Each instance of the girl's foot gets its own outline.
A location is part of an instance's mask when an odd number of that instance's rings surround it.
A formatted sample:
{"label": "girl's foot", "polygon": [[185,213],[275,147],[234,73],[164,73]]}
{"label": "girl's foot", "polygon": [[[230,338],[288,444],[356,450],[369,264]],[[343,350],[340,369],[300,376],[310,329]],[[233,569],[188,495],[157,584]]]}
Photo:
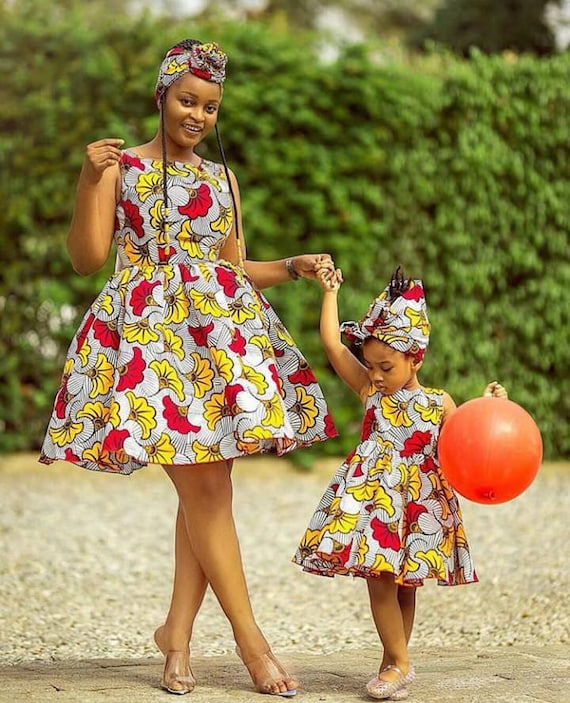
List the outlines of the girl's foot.
{"label": "girl's foot", "polygon": [[407,697],[408,693],[405,685],[414,681],[415,675],[414,667],[410,666],[408,671],[405,673],[398,667],[394,665],[388,665],[382,670],[378,676],[368,682],[366,688],[369,695],[375,699],[387,699],[400,700]]}
{"label": "girl's foot", "polygon": [[190,667],[188,648],[186,651],[169,649],[167,643],[164,630],[164,626],[160,626],[154,633],[154,639],[157,646],[165,658],[164,668],[160,686],[169,693],[183,695],[189,693],[194,689],[196,683]]}
{"label": "girl's foot", "polygon": [[253,656],[246,661],[242,655],[239,647],[236,647],[236,652],[247,668],[256,690],[261,693],[286,697],[291,697],[296,695],[298,683],[295,679],[291,677],[275,657],[270,649],[259,655]]}

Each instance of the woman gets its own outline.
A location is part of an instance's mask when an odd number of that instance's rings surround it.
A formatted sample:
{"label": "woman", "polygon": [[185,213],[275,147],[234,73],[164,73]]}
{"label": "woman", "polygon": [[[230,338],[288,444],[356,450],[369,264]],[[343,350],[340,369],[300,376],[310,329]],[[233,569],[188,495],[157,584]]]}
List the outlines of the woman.
{"label": "woman", "polygon": [[[171,693],[186,694],[196,686],[188,656],[193,624],[209,583],[231,624],[239,653],[258,692],[294,696],[297,683],[276,660],[254,617],[249,599],[232,512],[231,465],[236,457],[270,451],[281,454],[336,435],[320,389],[309,367],[260,289],[300,277],[316,279],[316,266],[335,269],[328,254],[308,254],[271,262],[247,261],[241,231],[239,192],[236,178],[226,165],[217,125],[227,58],[218,45],[186,39],[168,51],[159,71],[155,95],[160,114],[159,127],[152,141],[121,151],[121,139],[102,139],[87,146],[67,247],[76,272],[89,275],[103,266],[115,241],[119,266],[88,311],[71,345],[40,460],[48,464],[60,458],[93,470],[127,474],[150,463],[162,464],[180,497],[176,524],[175,571],[171,604],[166,620],[155,632],[155,642],[166,658],[161,686]],[[194,150],[212,129],[216,129],[223,165],[202,159]]]}

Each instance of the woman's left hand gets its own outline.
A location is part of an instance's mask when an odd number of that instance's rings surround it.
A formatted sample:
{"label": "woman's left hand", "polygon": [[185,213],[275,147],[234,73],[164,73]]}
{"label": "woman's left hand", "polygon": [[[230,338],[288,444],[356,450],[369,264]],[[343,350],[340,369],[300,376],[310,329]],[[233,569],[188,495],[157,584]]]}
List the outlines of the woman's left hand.
{"label": "woman's left hand", "polygon": [[331,256],[325,252],[320,254],[304,254],[292,257],[292,262],[295,270],[301,277],[316,280],[318,271],[324,268],[330,269],[331,271],[335,271],[335,266]]}

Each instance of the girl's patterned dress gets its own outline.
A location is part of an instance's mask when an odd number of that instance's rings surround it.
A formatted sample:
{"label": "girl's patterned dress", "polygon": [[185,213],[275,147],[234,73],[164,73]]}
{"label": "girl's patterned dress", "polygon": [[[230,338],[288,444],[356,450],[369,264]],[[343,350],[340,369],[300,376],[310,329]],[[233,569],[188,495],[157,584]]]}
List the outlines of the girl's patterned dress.
{"label": "girl's patterned dress", "polygon": [[120,264],[88,311],[71,344],[40,457],[42,463],[63,459],[90,469],[127,474],[150,463],[173,465],[213,462],[270,450],[280,454],[336,435],[320,388],[309,366],[269,303],[251,282],[244,270],[218,257],[235,219],[227,180],[220,165],[206,160],[198,167],[180,161],[168,164],[169,216],[165,212],[162,187],[162,162],[124,152],[121,159],[122,190],[117,209],[114,237]]}
{"label": "girl's patterned dress", "polygon": [[443,391],[421,388],[410,390],[403,389],[386,397],[371,386],[366,400],[361,442],[340,467],[327,488],[311,520],[293,560],[308,572],[328,576],[351,574],[355,576],[374,577],[386,572],[393,574],[400,585],[421,586],[425,578],[437,578],[440,585],[464,584],[477,581],[464,531],[458,500],[439,468],[436,451],[443,409]]}

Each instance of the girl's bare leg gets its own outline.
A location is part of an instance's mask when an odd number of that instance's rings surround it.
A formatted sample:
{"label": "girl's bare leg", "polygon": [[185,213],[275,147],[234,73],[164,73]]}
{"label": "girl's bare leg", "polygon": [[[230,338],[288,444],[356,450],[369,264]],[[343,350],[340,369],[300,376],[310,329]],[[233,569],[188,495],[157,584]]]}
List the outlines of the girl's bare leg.
{"label": "girl's bare leg", "polygon": [[406,623],[411,628],[413,621],[409,622],[409,606],[407,615],[408,623],[405,622],[399,599],[399,588],[392,575],[387,574],[379,577],[366,579],[368,587],[371,609],[376,628],[384,648],[384,653],[380,671],[382,680],[389,681],[398,679],[400,675],[394,670],[382,671],[388,665],[397,666],[403,674],[407,674],[410,668],[407,646],[407,639],[409,635],[406,630]]}
{"label": "girl's bare leg", "polygon": [[[192,551],[192,558],[178,570],[181,585],[177,591],[176,574],[171,609],[167,622],[176,636],[176,644],[183,644],[182,633],[186,632],[189,639],[192,624],[204,594],[205,582],[209,583],[230,623],[241,655],[258,690],[265,692],[283,692],[297,687],[297,682],[288,675],[270,653],[270,648],[255,620],[250,602],[232,510],[233,495],[229,462],[216,462],[205,465],[173,466],[164,468],[177,490],[189,545]],[[190,588],[185,580],[186,576],[193,581]],[[189,610],[185,613],[185,603],[189,603]]]}
{"label": "girl's bare leg", "polygon": [[[402,616],[406,640],[406,644],[409,644],[413,628],[415,613],[417,587],[411,587],[398,586],[398,600]],[[380,667],[380,672],[390,663],[387,659],[386,650],[384,650],[383,657]]]}

